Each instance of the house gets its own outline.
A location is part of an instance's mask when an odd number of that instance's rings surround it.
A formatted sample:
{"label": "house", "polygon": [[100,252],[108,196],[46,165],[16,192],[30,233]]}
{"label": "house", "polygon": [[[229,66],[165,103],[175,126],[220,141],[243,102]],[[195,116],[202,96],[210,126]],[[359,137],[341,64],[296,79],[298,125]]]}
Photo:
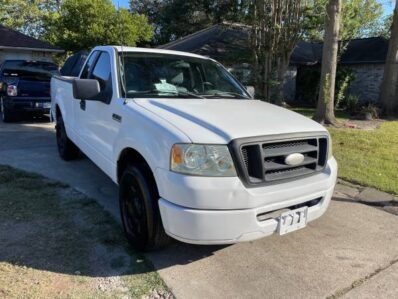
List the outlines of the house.
{"label": "house", "polygon": [[52,61],[53,54],[63,53],[64,51],[47,43],[34,38],[28,36],[19,32],[6,27],[0,25],[0,63],[5,60],[12,59],[35,60]]}
{"label": "house", "polygon": [[[350,41],[344,45],[345,49],[339,60],[338,67],[339,70],[349,70],[353,75],[353,79],[348,88],[348,94],[357,96],[360,102],[366,103],[378,101],[383,77],[385,62],[388,50],[388,40],[381,37],[374,37],[370,38],[356,39]],[[320,43],[313,43],[299,42],[292,55],[291,64],[296,67],[296,89],[294,99],[302,102],[308,95],[308,90],[311,94],[311,83],[312,85],[312,93],[316,93],[319,83],[322,54],[322,49],[323,45]],[[307,86],[307,91],[303,90],[303,86]]]}
{"label": "house", "polygon": [[[250,80],[252,56],[250,48],[248,27],[240,24],[219,24],[197,32],[159,47],[159,48],[191,52],[213,58],[221,62],[245,84],[250,85],[254,84]],[[388,41],[380,37],[375,38],[355,39],[348,43],[339,63],[340,68],[350,69],[355,76],[349,87],[348,93],[357,96],[361,102],[373,102],[378,100],[388,46]],[[320,65],[322,58],[322,44],[300,41],[292,53],[288,70],[285,76],[284,89],[284,96],[286,101],[315,101],[318,89],[320,74]]]}

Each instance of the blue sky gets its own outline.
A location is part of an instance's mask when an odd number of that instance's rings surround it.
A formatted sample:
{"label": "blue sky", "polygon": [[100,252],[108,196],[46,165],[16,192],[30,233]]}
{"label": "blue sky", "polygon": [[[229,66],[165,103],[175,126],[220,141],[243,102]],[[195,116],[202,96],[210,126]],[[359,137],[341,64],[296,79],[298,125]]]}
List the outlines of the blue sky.
{"label": "blue sky", "polygon": [[387,15],[392,14],[394,7],[394,2],[396,1],[390,0],[380,0],[382,1],[378,1],[383,4],[385,15]]}
{"label": "blue sky", "polygon": [[121,7],[128,8],[129,4],[129,0],[112,0],[112,1],[115,5],[117,7],[119,3],[120,8]]}
{"label": "blue sky", "polygon": [[[379,0],[378,2],[382,3],[384,7],[385,13],[385,15],[391,14],[394,8],[394,4],[395,0]],[[112,0],[116,7],[119,4],[120,7],[125,7],[126,9],[129,5],[129,0]],[[190,0],[186,0],[188,1]]]}

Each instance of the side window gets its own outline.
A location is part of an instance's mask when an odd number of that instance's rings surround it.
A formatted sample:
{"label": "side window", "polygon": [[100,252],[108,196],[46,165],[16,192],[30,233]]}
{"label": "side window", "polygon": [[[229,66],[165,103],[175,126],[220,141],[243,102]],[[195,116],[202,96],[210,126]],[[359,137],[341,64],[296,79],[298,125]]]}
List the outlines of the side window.
{"label": "side window", "polygon": [[111,66],[111,62],[109,54],[105,52],[101,52],[94,67],[92,71],[89,75],[89,79],[94,79],[98,80],[100,87],[100,94],[97,96],[100,100],[108,104],[110,103],[112,96],[112,89]]}
{"label": "side window", "polygon": [[88,59],[87,63],[85,64],[84,68],[80,77],[82,79],[87,79],[90,72],[92,68],[97,56],[98,56],[98,51],[96,51],[92,53]]}
{"label": "side window", "polygon": [[99,57],[97,62],[90,76],[90,79],[96,79],[99,81],[100,85],[101,91],[105,91],[107,89],[111,88],[112,81],[111,80],[111,72],[110,57],[108,53],[104,52],[102,52]]}

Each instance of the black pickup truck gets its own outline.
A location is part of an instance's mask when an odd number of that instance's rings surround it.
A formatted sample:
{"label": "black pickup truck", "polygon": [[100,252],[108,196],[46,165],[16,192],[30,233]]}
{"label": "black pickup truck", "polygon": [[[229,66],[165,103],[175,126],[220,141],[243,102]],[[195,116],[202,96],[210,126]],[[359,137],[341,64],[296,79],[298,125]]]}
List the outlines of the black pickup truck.
{"label": "black pickup truck", "polygon": [[0,99],[1,117],[4,122],[9,122],[13,121],[22,114],[30,113],[31,114],[48,114],[51,106],[50,89],[50,82],[52,75],[59,73],[58,68],[54,63],[39,61],[15,60],[5,60],[0,67]]}

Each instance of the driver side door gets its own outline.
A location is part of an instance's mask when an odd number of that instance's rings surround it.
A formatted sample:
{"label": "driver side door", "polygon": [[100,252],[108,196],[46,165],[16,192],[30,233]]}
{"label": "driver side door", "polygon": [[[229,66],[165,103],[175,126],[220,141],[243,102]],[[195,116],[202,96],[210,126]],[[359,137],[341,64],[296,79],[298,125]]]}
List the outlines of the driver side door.
{"label": "driver side door", "polygon": [[100,94],[93,100],[82,100],[77,107],[77,121],[79,128],[79,132],[80,142],[83,146],[82,150],[106,173],[112,173],[112,164],[111,164],[113,149],[113,144],[120,128],[120,123],[113,120],[113,102],[117,100],[113,96],[111,58],[110,54],[105,51],[99,51],[92,66],[90,67],[86,78],[98,80],[100,87]]}

